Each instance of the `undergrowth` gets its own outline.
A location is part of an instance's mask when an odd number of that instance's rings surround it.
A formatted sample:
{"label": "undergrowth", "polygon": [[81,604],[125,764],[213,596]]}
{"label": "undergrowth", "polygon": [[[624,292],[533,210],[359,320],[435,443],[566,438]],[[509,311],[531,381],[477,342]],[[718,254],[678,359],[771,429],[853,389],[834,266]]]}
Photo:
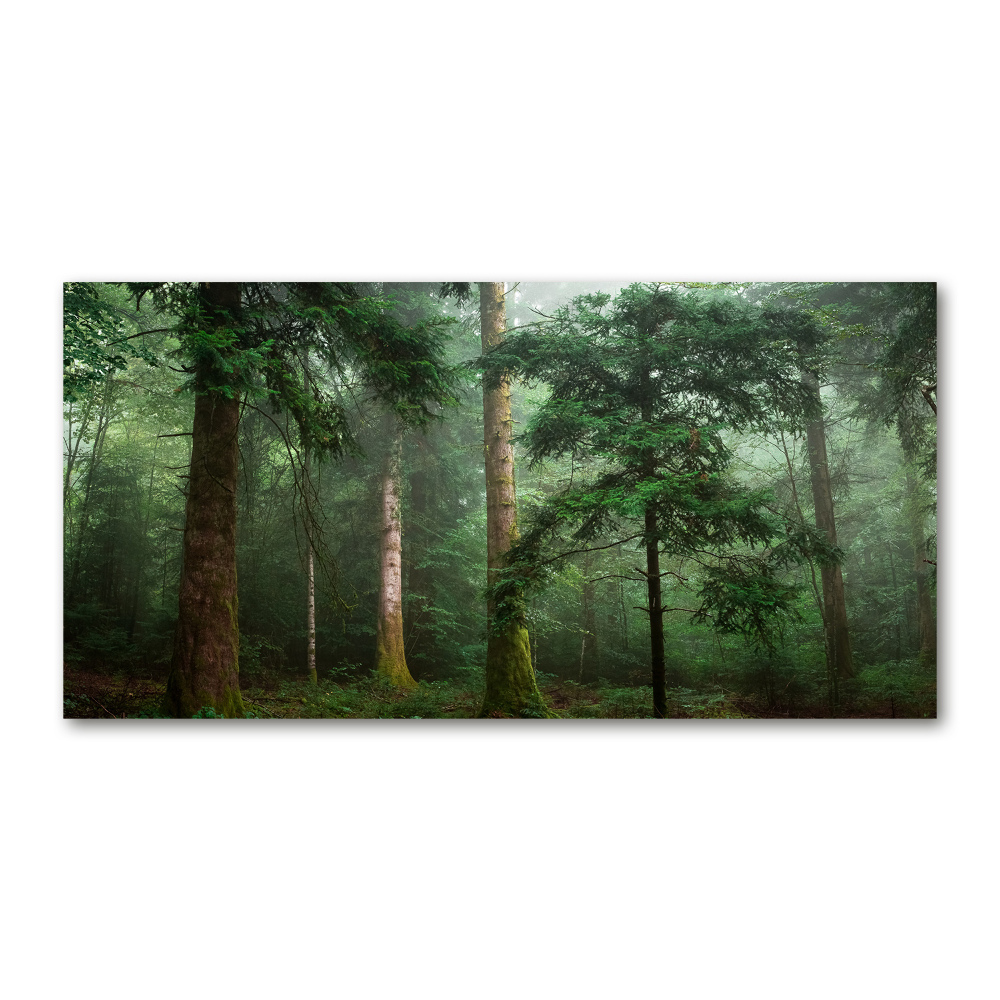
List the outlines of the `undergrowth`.
{"label": "undergrowth", "polygon": [[[361,679],[350,679],[340,675],[322,677],[318,685],[302,680],[287,680],[268,685],[246,681],[242,691],[246,719],[469,719],[477,716],[484,690],[474,677],[420,682],[412,692],[399,690],[375,673]],[[794,684],[776,685],[774,676],[747,670],[733,690],[729,685],[675,686],[667,689],[667,718],[672,719],[708,719],[816,717],[828,715],[820,693],[810,702]],[[906,661],[865,667],[853,681],[842,684],[841,717],[916,718],[934,715],[935,675]],[[605,680],[587,685],[541,673],[538,678],[542,701],[521,715],[528,718],[603,719],[649,719],[653,717],[652,688],[647,684],[622,685]],[[76,674],[67,670],[63,712],[65,718],[161,718],[163,682],[90,673]],[[214,709],[205,706],[194,718],[222,718]]]}

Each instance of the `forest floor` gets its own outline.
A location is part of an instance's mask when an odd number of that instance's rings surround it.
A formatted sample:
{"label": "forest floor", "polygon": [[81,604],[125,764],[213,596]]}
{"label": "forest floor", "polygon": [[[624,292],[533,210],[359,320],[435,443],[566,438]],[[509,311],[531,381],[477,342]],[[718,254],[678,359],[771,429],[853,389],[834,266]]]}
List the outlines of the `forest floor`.
{"label": "forest floor", "polygon": [[[310,719],[337,718],[474,718],[483,694],[478,689],[457,681],[421,682],[416,690],[408,693],[390,688],[379,677],[337,684],[325,679],[315,686],[304,681],[247,678],[241,692],[249,717]],[[930,682],[918,705],[889,698],[842,707],[839,715],[832,714],[823,698],[783,710],[771,709],[753,696],[718,689],[707,692],[674,687],[667,692],[667,718],[917,718],[935,716],[935,689]],[[66,666],[64,673],[64,718],[158,718],[167,680],[148,672],[109,673]],[[616,687],[605,684],[583,685],[541,674],[539,687],[549,707],[560,718],[616,719],[652,717],[652,694],[649,686]]]}

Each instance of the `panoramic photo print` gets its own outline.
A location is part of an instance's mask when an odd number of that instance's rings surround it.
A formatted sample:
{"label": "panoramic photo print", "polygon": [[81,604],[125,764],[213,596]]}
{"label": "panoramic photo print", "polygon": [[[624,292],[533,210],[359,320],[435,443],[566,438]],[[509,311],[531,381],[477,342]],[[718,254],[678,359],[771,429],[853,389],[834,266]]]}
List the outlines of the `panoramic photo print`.
{"label": "panoramic photo print", "polygon": [[929,282],[592,282],[66,282],[63,287],[64,717],[98,719],[648,719],[923,719],[936,717],[937,288]]}

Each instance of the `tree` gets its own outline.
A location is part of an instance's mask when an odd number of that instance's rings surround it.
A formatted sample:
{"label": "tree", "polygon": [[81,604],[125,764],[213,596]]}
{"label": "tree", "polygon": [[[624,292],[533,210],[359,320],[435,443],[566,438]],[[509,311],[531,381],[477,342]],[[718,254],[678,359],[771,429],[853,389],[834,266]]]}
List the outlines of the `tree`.
{"label": "tree", "polygon": [[286,408],[296,420],[304,448],[318,457],[335,457],[358,450],[342,402],[314,387],[304,393],[296,366],[300,350],[311,348],[323,362],[338,370],[354,364],[370,392],[410,423],[422,424],[434,416],[428,405],[450,398],[442,352],[443,336],[440,323],[406,328],[385,313],[382,302],[345,283],[266,284],[229,282],[186,286],[130,285],[138,300],[150,291],[182,317],[178,331],[196,399],[187,502],[179,616],[165,704],[170,715],[190,716],[205,706],[227,716],[244,715],[238,680],[239,638],[235,550],[238,429],[241,408],[255,398],[276,414]]}
{"label": "tree", "polygon": [[[240,394],[213,384],[213,364],[201,358],[195,367],[195,408],[192,451],[185,511],[184,547],[177,628],[165,702],[169,714],[187,718],[206,706],[230,718],[245,714],[238,679],[239,640],[236,565],[236,511]],[[206,342],[229,346],[242,313],[241,286],[236,282],[214,282],[202,284],[200,317],[204,319]]]}
{"label": "tree", "polygon": [[[517,598],[518,588],[541,585],[548,570],[573,554],[637,541],[645,553],[646,567],[637,571],[646,581],[654,716],[666,717],[663,615],[662,579],[675,571],[661,569],[660,554],[688,557],[701,567],[700,607],[689,610],[699,619],[711,618],[719,629],[739,632],[767,647],[786,615],[792,593],[780,571],[819,543],[813,535],[779,523],[767,509],[768,493],[744,489],[725,474],[730,455],[723,432],[772,427],[777,420],[800,421],[815,414],[815,399],[800,380],[795,345],[811,319],[789,309],[764,309],[720,293],[685,292],[657,284],[629,286],[613,300],[608,294],[583,295],[533,329],[515,335],[484,353],[485,384],[492,388],[511,376],[547,383],[552,391],[529,425],[524,439],[533,462],[568,455],[574,471],[567,488],[535,510],[530,528],[511,556],[512,571],[492,587],[497,608]],[[746,550],[767,547],[766,555]]]}
{"label": "tree", "polygon": [[927,500],[923,485],[919,478],[908,468],[906,474],[907,504],[914,558],[914,573],[916,589],[919,654],[919,661],[925,666],[935,665],[937,640],[933,601],[931,590],[931,568],[934,564],[928,558],[925,527]]}
{"label": "tree", "polygon": [[401,512],[401,471],[402,429],[394,415],[384,417],[384,428],[387,447],[383,461],[380,488],[381,537],[380,546],[380,583],[377,619],[375,669],[395,686],[409,690],[417,686],[407,666],[403,628],[402,545]]}
{"label": "tree", "polygon": [[[312,684],[318,684],[316,661],[315,575],[315,556],[313,540],[312,519],[307,505],[306,509],[305,528],[307,555],[307,677]],[[309,450],[305,449],[303,472],[303,487],[311,496],[313,491]],[[309,391],[309,377],[308,356],[303,361],[304,375],[304,390],[308,399]]]}
{"label": "tree", "polygon": [[[757,286],[755,292],[773,301],[789,302],[817,318],[826,335],[801,346],[813,355],[813,363],[803,362],[803,379],[820,401],[820,374],[837,382],[842,392],[854,399],[854,414],[873,425],[895,428],[906,457],[919,462],[925,475],[934,476],[936,405],[936,287],[935,283],[861,282],[823,282],[819,283],[787,283]],[[832,676],[842,679],[855,675],[841,568],[838,564],[826,562],[822,568],[824,629],[828,663]],[[831,548],[838,545],[823,416],[819,414],[806,428],[817,527],[826,534]],[[931,616],[929,592],[924,585],[928,566],[918,567],[918,588],[927,621]],[[933,640],[927,637],[922,657],[927,660]],[[923,625],[921,635],[931,637],[930,625]]]}
{"label": "tree", "polygon": [[935,474],[937,397],[937,306],[936,282],[875,282],[833,287],[828,296],[835,297],[843,319],[854,324],[852,344],[863,364],[862,377],[853,379],[850,386],[857,400],[856,410],[860,417],[895,429],[907,458],[918,463],[924,476],[930,479]]}
{"label": "tree", "polygon": [[[807,424],[806,431],[816,528],[823,533],[831,549],[837,548],[837,540],[832,487],[827,453],[826,436],[818,378],[813,372],[808,371],[803,374],[803,382],[812,394],[817,416]],[[824,560],[821,567],[825,645],[828,667],[832,678],[844,679],[855,675],[842,573],[839,563],[831,560]]]}
{"label": "tree", "polygon": [[131,360],[137,358],[154,367],[160,363],[158,356],[139,338],[153,332],[165,331],[140,328],[139,333],[128,333],[128,323],[141,320],[137,307],[134,311],[128,309],[123,296],[114,296],[111,286],[90,282],[68,282],[64,284],[63,303],[64,329],[64,397],[67,402],[75,401],[91,386],[126,368]]}
{"label": "tree", "polygon": [[[483,402],[484,422],[484,454],[487,512],[487,585],[492,588],[501,580],[507,565],[507,554],[518,537],[510,387],[510,380],[502,375],[491,386],[484,386]],[[492,596],[487,603],[487,623],[488,631],[485,693],[479,716],[516,715],[526,711],[538,711],[540,699],[533,667],[522,599],[516,591],[507,593],[499,606]],[[484,355],[498,348],[504,341],[506,327],[504,282],[479,282],[482,350]]]}

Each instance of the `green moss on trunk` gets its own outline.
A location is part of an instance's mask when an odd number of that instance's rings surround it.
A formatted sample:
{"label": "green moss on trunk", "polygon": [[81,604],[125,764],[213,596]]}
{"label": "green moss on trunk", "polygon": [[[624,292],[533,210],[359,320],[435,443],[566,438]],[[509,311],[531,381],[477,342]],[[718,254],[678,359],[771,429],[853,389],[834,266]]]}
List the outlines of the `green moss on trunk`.
{"label": "green moss on trunk", "polygon": [[403,689],[410,690],[414,689],[418,686],[417,682],[410,673],[404,658],[392,655],[383,645],[379,644],[376,651],[376,661],[375,670],[395,686]]}
{"label": "green moss on trunk", "polygon": [[504,633],[490,636],[487,655],[485,696],[477,717],[554,717],[547,707],[538,689],[531,661],[529,635],[526,629],[512,623]]}

